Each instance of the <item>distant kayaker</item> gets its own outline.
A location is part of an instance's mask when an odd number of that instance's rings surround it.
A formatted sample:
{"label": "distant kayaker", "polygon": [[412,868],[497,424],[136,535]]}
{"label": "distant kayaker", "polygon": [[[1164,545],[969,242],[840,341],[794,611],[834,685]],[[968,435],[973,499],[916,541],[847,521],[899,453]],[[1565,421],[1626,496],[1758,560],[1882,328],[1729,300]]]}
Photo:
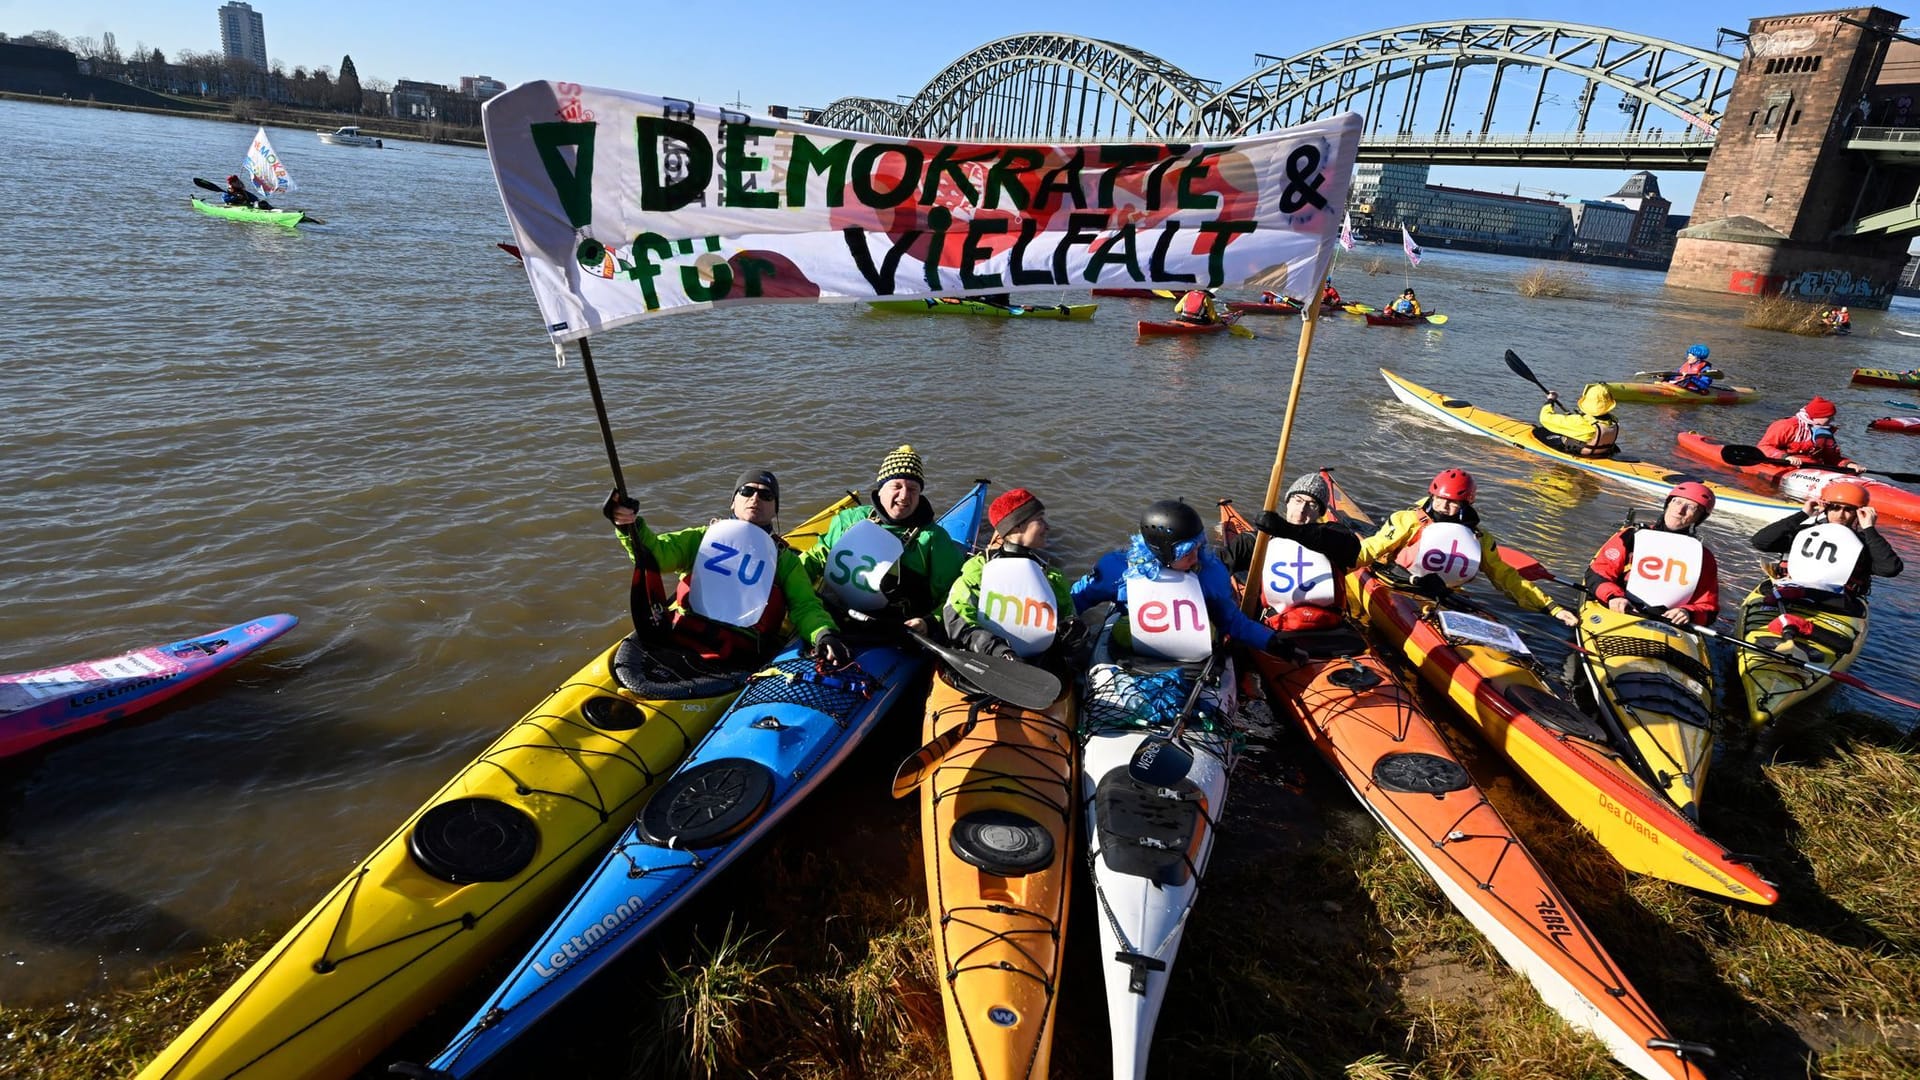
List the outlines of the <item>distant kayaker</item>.
{"label": "distant kayaker", "polygon": [[1189,290],[1176,301],[1174,316],[1177,321],[1201,325],[1210,325],[1220,321],[1215,302],[1216,290],[1210,288]]}
{"label": "distant kayaker", "polygon": [[1206,544],[1205,527],[1198,513],[1183,501],[1164,500],[1151,503],[1142,514],[1139,531],[1129,538],[1128,547],[1104,554],[1089,573],[1073,584],[1070,597],[1077,613],[1104,602],[1114,602],[1130,612],[1124,643],[1134,654],[1185,662],[1203,661],[1222,642],[1229,639],[1252,648],[1290,650],[1276,640],[1272,629],[1248,617],[1240,609],[1229,570]]}
{"label": "distant kayaker", "polygon": [[1817,495],[1807,498],[1799,515],[1790,515],[1761,529],[1752,538],[1752,545],[1759,551],[1786,556],[1772,587],[1794,586],[1800,589],[1842,593],[1855,599],[1868,594],[1872,576],[1893,577],[1904,571],[1903,560],[1876,528],[1877,516],[1866,485],[1855,481],[1829,481]]}
{"label": "distant kayaker", "polygon": [[1717,564],[1713,553],[1696,535],[1697,527],[1711,515],[1716,496],[1703,483],[1688,481],[1675,485],[1667,495],[1659,522],[1622,528],[1603,544],[1587,568],[1584,584],[1592,598],[1616,612],[1627,613],[1633,609],[1650,616],[1657,610],[1660,618],[1680,627],[1690,624],[1711,625],[1719,616]]}
{"label": "distant kayaker", "polygon": [[[1287,490],[1281,512],[1263,512],[1254,522],[1256,528],[1273,538],[1265,550],[1260,580],[1265,623],[1276,630],[1289,631],[1328,629],[1342,625],[1342,578],[1358,563],[1361,539],[1346,525],[1323,521],[1330,494],[1329,485],[1318,471],[1301,476]],[[1227,546],[1229,564],[1242,571],[1249,567],[1255,537],[1250,532],[1237,537]]]}
{"label": "distant kayaker", "polygon": [[1474,505],[1476,483],[1467,471],[1452,467],[1437,474],[1430,484],[1428,498],[1414,508],[1394,512],[1384,526],[1360,542],[1359,564],[1389,562],[1378,566],[1383,575],[1439,597],[1465,586],[1484,569],[1492,582],[1523,608],[1545,612],[1569,627],[1578,625],[1577,615],[1554,602],[1500,557],[1496,536],[1480,528],[1480,520]]}
{"label": "distant kayaker", "polygon": [[1332,282],[1330,276],[1323,281],[1323,292],[1321,298],[1321,304],[1326,307],[1342,307],[1344,302],[1339,292]]}
{"label": "distant kayaker", "polygon": [[[633,585],[635,620],[642,633],[664,631],[667,643],[711,661],[732,666],[756,666],[783,645],[782,623],[790,618],[795,629],[829,664],[843,664],[851,655],[822,604],[799,557],[774,530],[779,506],[779,481],[769,469],[745,470],[734,486],[731,517],[667,533],[656,533],[637,515],[638,502],[615,491],[601,510],[616,527],[618,539],[636,565]],[[672,602],[667,602],[661,574],[681,574]]]}
{"label": "distant kayaker", "polygon": [[1712,385],[1711,366],[1709,362],[1710,349],[1704,344],[1694,344],[1687,351],[1686,358],[1680,367],[1667,381],[1695,393],[1706,393]]}
{"label": "distant kayaker", "polygon": [[1619,453],[1616,444],[1619,426],[1612,414],[1616,403],[1604,384],[1593,383],[1584,388],[1574,410],[1566,410],[1556,392],[1549,391],[1539,414],[1536,437],[1543,444],[1566,453],[1586,457],[1608,457]]}
{"label": "distant kayaker", "polygon": [[949,638],[960,648],[987,655],[1033,659],[1070,652],[1084,636],[1083,626],[1075,617],[1069,582],[1050,562],[1045,548],[1049,527],[1042,502],[1026,488],[1013,488],[994,500],[986,512],[992,532],[986,551],[967,560],[945,601],[944,624]]}
{"label": "distant kayaker", "polygon": [[911,445],[902,445],[884,457],[869,493],[870,506],[848,508],[834,516],[817,545],[801,557],[810,575],[822,582],[829,602],[874,615],[882,611],[911,629],[924,633],[930,629],[960,573],[962,560],[958,546],[935,521],[934,514],[922,496],[924,488],[923,460]]}
{"label": "distant kayaker", "polygon": [[251,207],[264,210],[272,208],[270,204],[252,193],[238,175],[229,175],[222,198],[224,204]]}
{"label": "distant kayaker", "polygon": [[1388,305],[1388,310],[1394,314],[1417,317],[1425,313],[1412,288],[1406,288],[1400,296]]}
{"label": "distant kayaker", "polygon": [[1816,395],[1792,417],[1775,421],[1767,429],[1756,445],[1768,458],[1794,466],[1815,466],[1858,473],[1862,468],[1844,456],[1837,444],[1836,429],[1837,407],[1832,401]]}

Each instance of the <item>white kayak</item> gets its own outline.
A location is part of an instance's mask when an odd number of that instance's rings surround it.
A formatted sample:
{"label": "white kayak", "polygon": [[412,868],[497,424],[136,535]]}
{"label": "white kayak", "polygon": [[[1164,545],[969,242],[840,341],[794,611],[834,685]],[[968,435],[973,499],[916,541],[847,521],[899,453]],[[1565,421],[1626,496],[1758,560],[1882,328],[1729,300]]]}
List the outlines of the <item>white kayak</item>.
{"label": "white kayak", "polygon": [[1145,677],[1114,664],[1104,634],[1089,669],[1082,728],[1081,799],[1089,845],[1112,1047],[1112,1075],[1119,1080],[1144,1078],[1154,1030],[1188,915],[1198,895],[1226,797],[1235,744],[1225,722],[1234,710],[1232,664],[1223,664],[1219,683],[1227,699],[1208,691],[1181,741],[1194,757],[1186,777],[1167,787],[1151,788],[1132,780],[1128,766],[1140,744],[1151,734],[1165,735],[1184,703],[1195,672],[1175,670]]}

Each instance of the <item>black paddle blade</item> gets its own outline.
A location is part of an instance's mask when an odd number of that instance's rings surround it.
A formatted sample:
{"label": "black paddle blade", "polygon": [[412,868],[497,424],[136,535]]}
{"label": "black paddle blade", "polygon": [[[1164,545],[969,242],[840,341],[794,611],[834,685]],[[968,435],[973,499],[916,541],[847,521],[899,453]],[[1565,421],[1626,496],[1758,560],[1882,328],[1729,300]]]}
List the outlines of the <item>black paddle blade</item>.
{"label": "black paddle blade", "polygon": [[1018,660],[970,654],[944,648],[939,654],[956,677],[980,692],[1021,708],[1044,711],[1060,697],[1061,683],[1053,674]]}
{"label": "black paddle blade", "polygon": [[1192,753],[1165,736],[1150,736],[1141,743],[1128,765],[1130,776],[1138,783],[1152,787],[1167,787],[1186,777],[1194,762]]}
{"label": "black paddle blade", "polygon": [[1756,446],[1737,444],[1724,444],[1719,452],[1724,463],[1738,467],[1750,466],[1768,461],[1767,455]]}
{"label": "black paddle blade", "polygon": [[198,177],[193,177],[192,181],[195,186],[211,191],[218,192],[224,192],[226,189],[222,186],[202,178]]}
{"label": "black paddle blade", "polygon": [[1507,349],[1504,354],[1505,363],[1514,373],[1528,380],[1545,392],[1550,392],[1537,378],[1528,365],[1512,349]]}
{"label": "black paddle blade", "polygon": [[324,225],[328,223],[317,216],[306,212],[303,216],[303,223],[319,225]]}

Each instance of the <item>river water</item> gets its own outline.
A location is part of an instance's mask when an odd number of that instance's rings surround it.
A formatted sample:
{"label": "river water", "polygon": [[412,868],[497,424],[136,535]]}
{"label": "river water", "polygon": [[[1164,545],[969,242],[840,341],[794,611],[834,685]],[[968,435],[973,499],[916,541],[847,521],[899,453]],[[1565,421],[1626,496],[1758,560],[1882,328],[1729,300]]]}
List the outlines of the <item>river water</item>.
{"label": "river water", "polygon": [[[289,923],[497,733],[623,631],[629,565],[598,511],[609,473],[580,366],[557,367],[520,268],[492,245],[510,237],[482,152],[390,142],[384,152],[322,145],[308,130],[269,131],[303,192],[281,200],[331,222],[296,230],[211,219],[189,212],[190,178],[235,172],[253,132],[237,124],[2,102],[0,321],[0,670],[26,670],[179,638],[275,611],[299,615],[301,626],[237,670],[134,722],[0,768],[0,1002],[45,1002],[120,984],[189,947]],[[1144,502],[1177,494],[1207,509],[1222,495],[1256,508],[1271,464],[1295,350],[1294,320],[1252,320],[1260,339],[1135,339],[1134,319],[1163,316],[1168,303],[1106,300],[1092,323],[879,316],[859,306],[782,306],[670,318],[603,336],[594,347],[629,486],[652,521],[677,525],[724,512],[733,477],[749,463],[778,470],[789,522],[857,484],[902,440],[925,453],[932,499],[945,504],[978,475],[1041,493],[1069,573],[1121,542]],[[1585,299],[1524,300],[1512,286],[1535,262],[1433,249],[1411,279],[1425,303],[1454,316],[1444,329],[1367,328],[1357,318],[1324,319],[1317,336],[1288,471],[1333,464],[1355,496],[1375,510],[1411,504],[1436,469],[1461,464],[1476,472],[1486,524],[1571,577],[1639,499],[1608,483],[1415,419],[1378,378],[1379,366],[1511,415],[1538,409],[1539,393],[1500,362],[1512,347],[1553,387],[1671,365],[1695,340],[1764,399],[1738,408],[1623,407],[1629,452],[1672,461],[1672,433],[1690,424],[1741,443],[1818,391],[1840,402],[1845,444],[1855,458],[1890,469],[1920,470],[1920,441],[1863,431],[1901,392],[1847,386],[1848,369],[1920,364],[1920,305],[1857,315],[1851,339],[1809,340],[1741,327],[1742,299],[1665,290],[1658,273],[1583,267]],[[1897,694],[1920,695],[1920,677],[1901,660],[1915,631],[1916,575],[1878,587],[1874,638],[1855,672]],[[1407,280],[1397,248],[1361,247],[1336,274],[1349,298],[1381,304]],[[1707,526],[1733,604],[1758,572],[1745,521],[1726,517]],[[1850,690],[1840,704],[1894,715]],[[1910,532],[1893,531],[1909,562],[1920,558]]]}

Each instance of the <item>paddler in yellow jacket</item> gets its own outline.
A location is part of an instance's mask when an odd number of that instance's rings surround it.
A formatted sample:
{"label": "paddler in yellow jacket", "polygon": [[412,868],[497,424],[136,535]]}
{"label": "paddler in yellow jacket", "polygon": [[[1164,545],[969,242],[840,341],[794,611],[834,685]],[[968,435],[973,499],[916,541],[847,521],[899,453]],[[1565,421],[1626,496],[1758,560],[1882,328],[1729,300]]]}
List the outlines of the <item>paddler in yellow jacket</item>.
{"label": "paddler in yellow jacket", "polygon": [[1618,422],[1611,416],[1616,402],[1603,384],[1594,383],[1585,386],[1575,409],[1570,411],[1561,405],[1557,393],[1549,391],[1539,414],[1536,436],[1542,444],[1566,453],[1586,457],[1607,457],[1619,453],[1615,442],[1619,429]]}
{"label": "paddler in yellow jacket", "polygon": [[1416,507],[1395,512],[1379,530],[1361,541],[1357,566],[1391,559],[1386,567],[1378,567],[1385,575],[1408,583],[1435,596],[1465,587],[1483,568],[1492,582],[1524,609],[1545,612],[1569,627],[1579,625],[1575,613],[1557,604],[1500,557],[1496,536],[1481,529],[1475,507],[1476,482],[1465,470],[1450,468],[1438,473],[1429,485],[1429,497]]}

